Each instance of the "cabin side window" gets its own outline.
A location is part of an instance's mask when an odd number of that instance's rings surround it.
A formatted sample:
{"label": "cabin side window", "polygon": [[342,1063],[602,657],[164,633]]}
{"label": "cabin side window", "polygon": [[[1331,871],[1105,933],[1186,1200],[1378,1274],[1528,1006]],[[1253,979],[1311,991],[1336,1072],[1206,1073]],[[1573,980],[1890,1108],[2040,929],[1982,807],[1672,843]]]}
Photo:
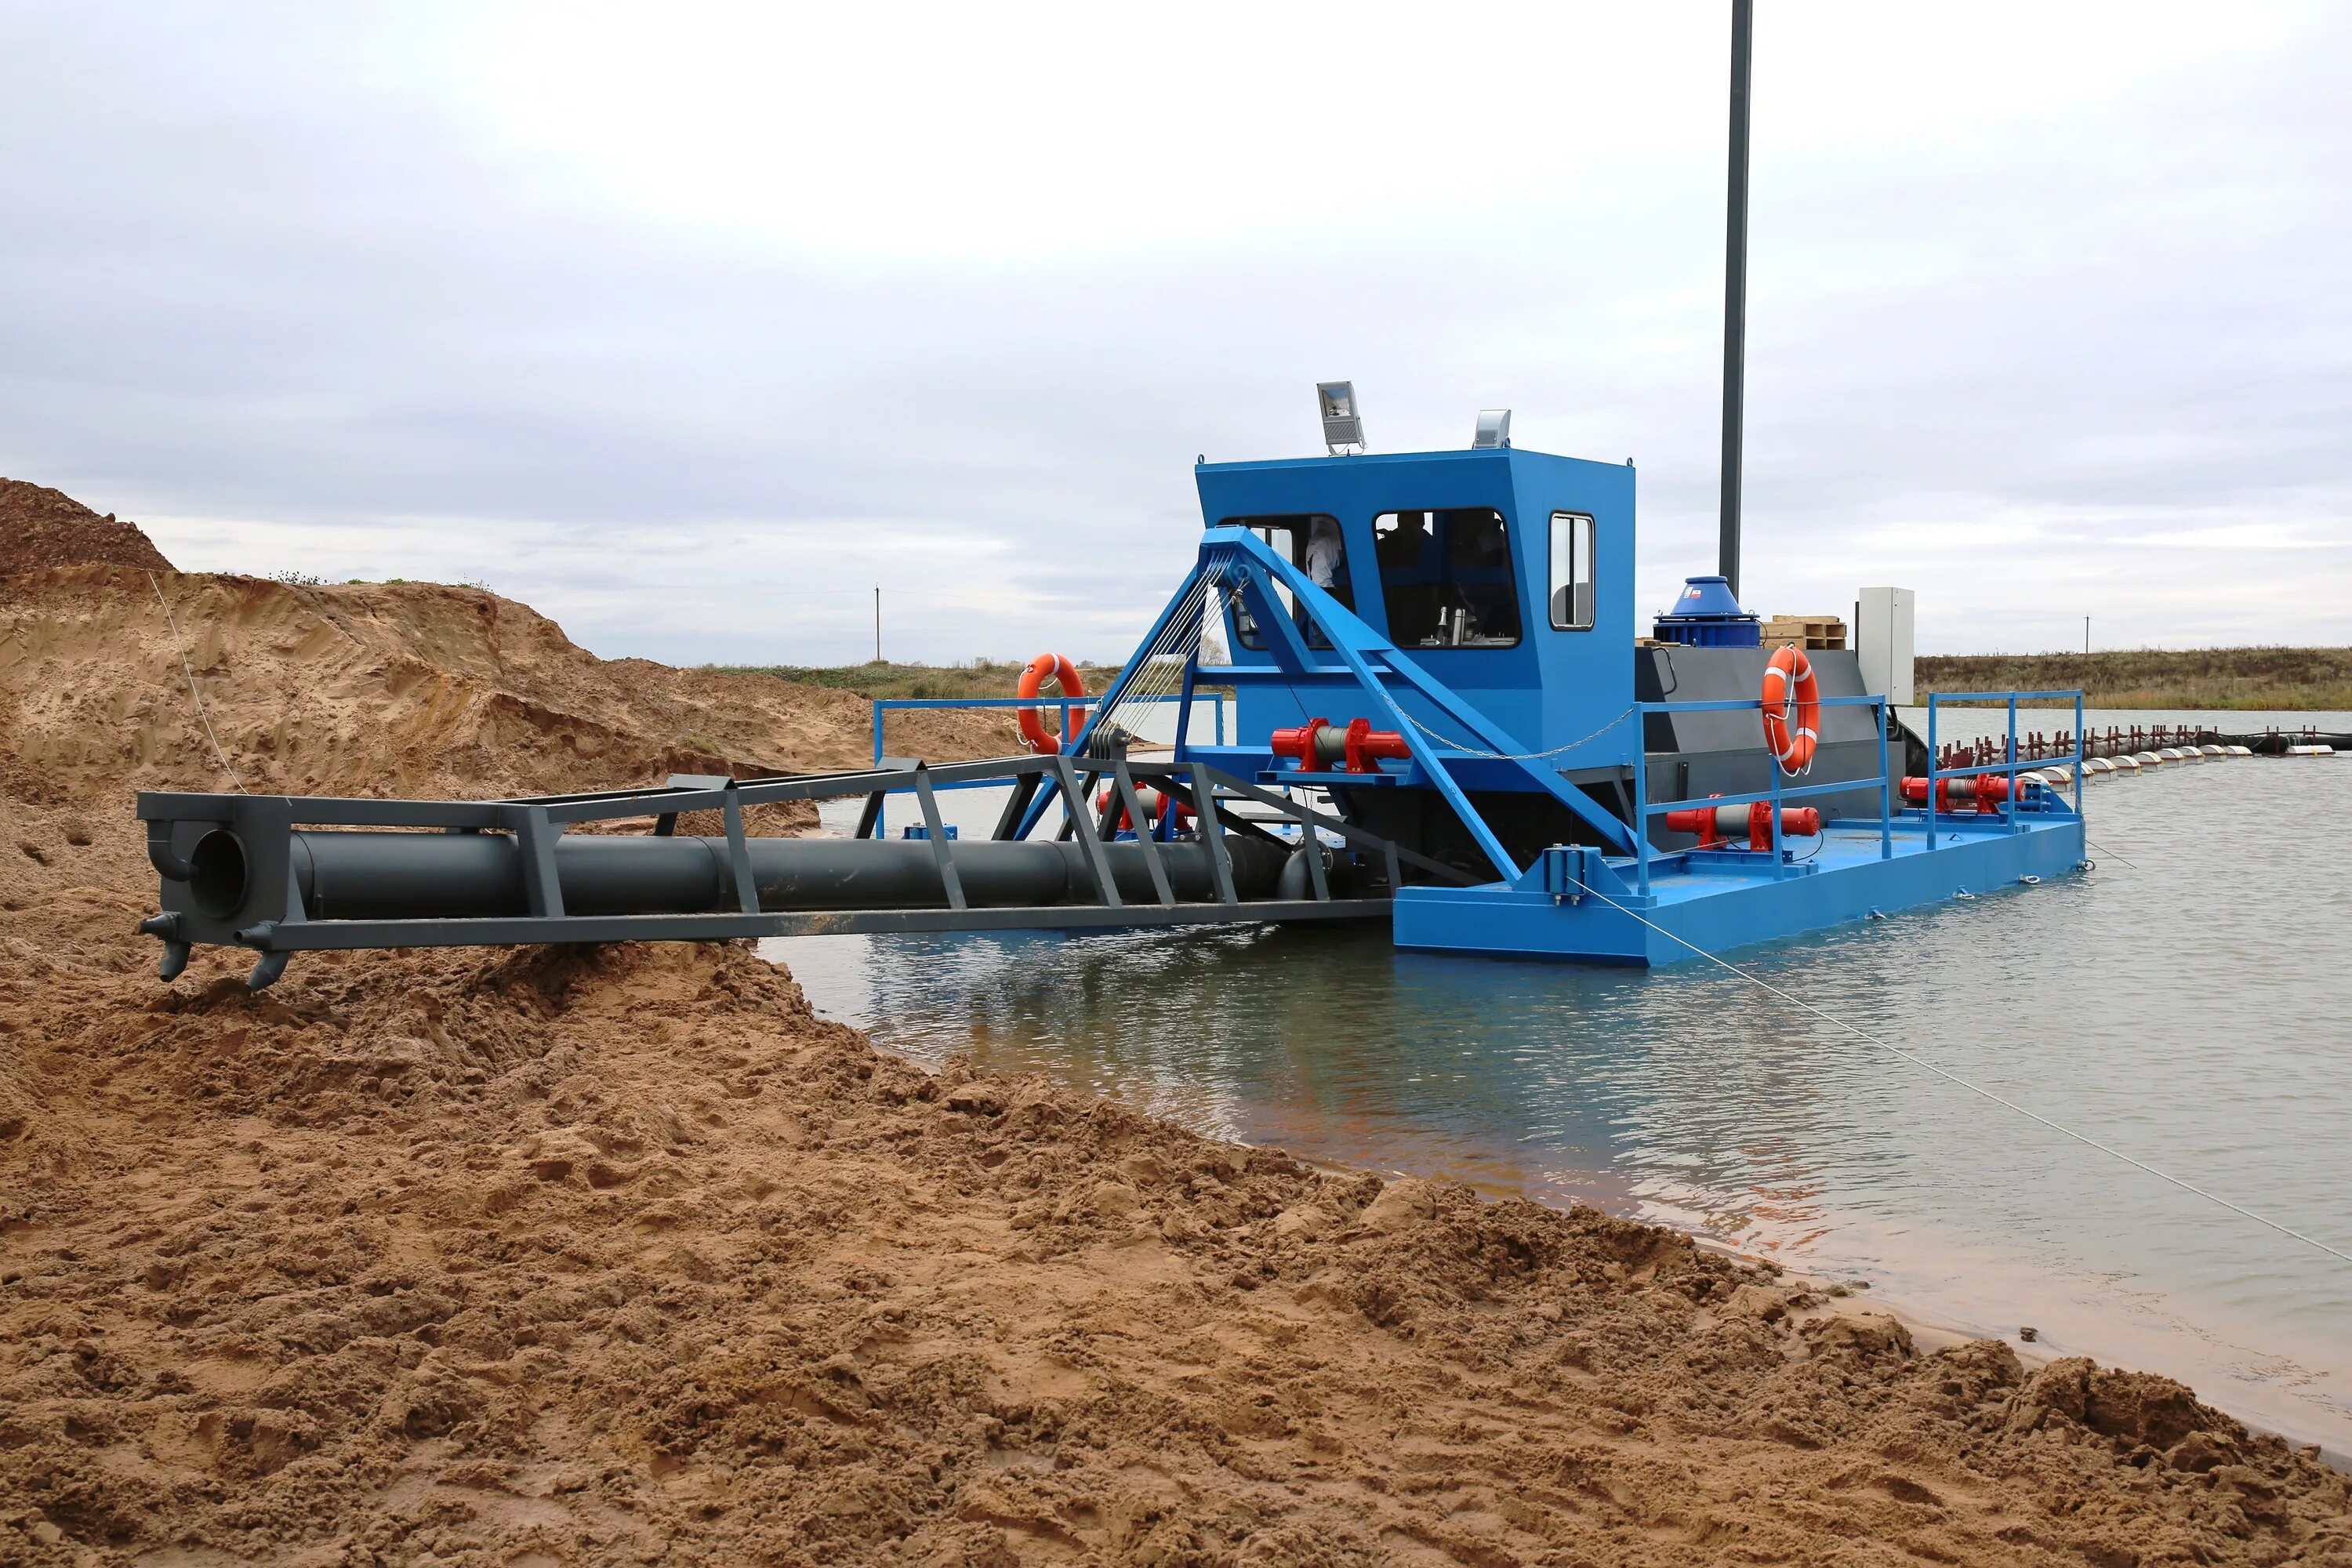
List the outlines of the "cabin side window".
{"label": "cabin side window", "polygon": [[1391,641],[1402,648],[1511,647],[1521,640],[1521,619],[1507,522],[1492,507],[1384,512],[1373,521],[1376,555]]}
{"label": "cabin side window", "polygon": [[1550,522],[1550,574],[1549,618],[1552,627],[1566,630],[1590,629],[1594,626],[1596,606],[1595,523],[1592,516],[1554,511]]}
{"label": "cabin side window", "polygon": [[[1339,522],[1327,513],[1278,517],[1243,517],[1223,519],[1221,526],[1244,526],[1257,533],[1275,552],[1299,568],[1308,580],[1333,595],[1344,608],[1354,609],[1351,580]],[[1272,586],[1283,610],[1306,629],[1309,647],[1330,646],[1318,628],[1313,627],[1289,589],[1277,581]],[[1263,631],[1242,603],[1233,605],[1235,637],[1242,647],[1255,650],[1265,647]]]}

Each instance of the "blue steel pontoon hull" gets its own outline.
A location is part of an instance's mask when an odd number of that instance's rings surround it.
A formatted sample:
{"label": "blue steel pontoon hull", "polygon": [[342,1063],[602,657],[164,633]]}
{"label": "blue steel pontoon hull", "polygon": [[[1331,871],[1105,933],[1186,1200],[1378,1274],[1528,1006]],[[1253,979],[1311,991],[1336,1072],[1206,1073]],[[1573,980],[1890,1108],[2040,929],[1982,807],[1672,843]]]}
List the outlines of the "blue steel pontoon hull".
{"label": "blue steel pontoon hull", "polygon": [[1954,899],[2056,878],[2076,870],[2085,858],[2083,821],[2070,812],[2046,820],[2021,819],[2019,826],[1939,818],[1935,848],[1927,848],[1921,816],[1896,817],[1892,856],[1883,856],[1879,823],[1837,822],[1826,826],[1818,851],[1778,879],[1763,868],[1665,856],[1653,861],[1650,894],[1639,893],[1631,858],[1561,857],[1540,868],[1553,887],[1495,884],[1468,888],[1408,887],[1397,894],[1392,939],[1402,949],[1655,967]]}

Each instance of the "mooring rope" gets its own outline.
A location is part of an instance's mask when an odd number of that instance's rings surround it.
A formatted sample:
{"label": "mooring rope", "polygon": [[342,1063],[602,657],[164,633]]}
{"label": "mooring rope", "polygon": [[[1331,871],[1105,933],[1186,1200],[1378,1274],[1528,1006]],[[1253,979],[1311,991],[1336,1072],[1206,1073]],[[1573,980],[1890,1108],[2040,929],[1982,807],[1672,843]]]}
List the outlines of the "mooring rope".
{"label": "mooring rope", "polygon": [[214,730],[184,645],[170,606],[152,569],[146,571],[152,591],[164,613],[197,714],[218,763],[239,794],[248,793],[228,761]]}
{"label": "mooring rope", "polygon": [[1737,976],[1800,1008],[1898,1058],[2079,1143],[2104,1153],[2173,1186],[2316,1249],[2342,1262],[2352,1265],[2351,1255],[2075,1131],[1919,1057],[1794,995],[1705,950],[1602,893],[1587,887],[1586,893]]}
{"label": "mooring rope", "polygon": [[2085,846],[2098,854],[2109,857],[2136,870],[2139,868],[2135,863],[2118,852],[2089,840],[2085,836]]}

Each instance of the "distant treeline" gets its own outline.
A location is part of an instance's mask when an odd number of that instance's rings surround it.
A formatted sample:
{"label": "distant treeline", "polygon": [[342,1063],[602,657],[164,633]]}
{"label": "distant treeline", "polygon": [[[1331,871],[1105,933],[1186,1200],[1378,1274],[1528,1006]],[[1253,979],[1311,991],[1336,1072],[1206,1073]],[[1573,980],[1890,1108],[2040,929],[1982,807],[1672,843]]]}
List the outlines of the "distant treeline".
{"label": "distant treeline", "polygon": [[1921,700],[1931,692],[2083,689],[2088,706],[2111,709],[2352,710],[2352,647],[2239,647],[2182,650],[2120,650],[2080,654],[1920,656],[1915,659],[1915,684]]}

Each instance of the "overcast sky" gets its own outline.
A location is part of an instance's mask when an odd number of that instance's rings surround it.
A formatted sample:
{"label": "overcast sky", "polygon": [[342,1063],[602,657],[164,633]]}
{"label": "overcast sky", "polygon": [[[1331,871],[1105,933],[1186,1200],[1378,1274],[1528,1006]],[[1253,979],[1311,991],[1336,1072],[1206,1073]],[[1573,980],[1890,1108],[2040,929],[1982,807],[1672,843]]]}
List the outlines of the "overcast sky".
{"label": "overcast sky", "polygon": [[[877,580],[894,658],[1123,655],[1192,553],[1192,461],[1317,453],[1312,383],[1352,377],[1378,450],[1466,446],[1478,407],[1513,406],[1517,444],[1639,466],[1642,614],[1715,561],[1727,6],[714,7],[0,4],[0,468],[140,521],[184,568],[480,581],[550,613],[596,652],[681,661],[835,662],[867,657]],[[1756,37],[1746,599],[1764,612],[1838,611],[1864,582],[1917,587],[1923,649],[1993,650],[2102,646],[2352,639],[2352,6],[1894,5],[1762,0]]]}

